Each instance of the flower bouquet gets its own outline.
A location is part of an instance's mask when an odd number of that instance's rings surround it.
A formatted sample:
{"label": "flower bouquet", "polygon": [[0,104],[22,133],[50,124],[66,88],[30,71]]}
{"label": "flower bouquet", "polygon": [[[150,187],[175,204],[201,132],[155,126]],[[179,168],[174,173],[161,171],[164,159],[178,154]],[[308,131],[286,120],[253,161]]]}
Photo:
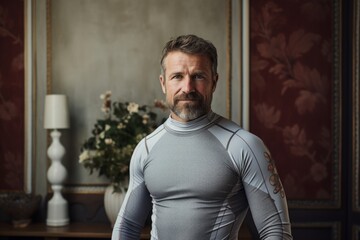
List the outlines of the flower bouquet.
{"label": "flower bouquet", "polygon": [[[157,115],[150,106],[145,105],[141,106],[133,102],[111,102],[111,92],[109,91],[99,97],[104,101],[101,109],[104,114],[104,118],[97,120],[92,131],[92,136],[87,139],[81,148],[81,153],[79,157],[79,162],[89,169],[91,174],[97,169],[99,176],[105,175],[112,183],[115,191],[120,191],[121,184],[128,176],[129,164],[134,149],[140,140],[150,133],[158,126],[157,119]],[[161,101],[155,100],[154,107],[165,110],[167,106]]]}

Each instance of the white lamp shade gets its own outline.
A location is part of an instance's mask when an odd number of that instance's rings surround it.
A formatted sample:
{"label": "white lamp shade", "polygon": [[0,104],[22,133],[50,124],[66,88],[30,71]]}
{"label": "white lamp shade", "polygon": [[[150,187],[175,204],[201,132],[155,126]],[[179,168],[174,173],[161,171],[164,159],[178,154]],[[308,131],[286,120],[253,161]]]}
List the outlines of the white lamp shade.
{"label": "white lamp shade", "polygon": [[49,94],[51,95],[46,95],[45,101],[44,122],[44,128],[47,129],[60,129],[69,128],[69,119],[68,110],[67,99],[65,95],[57,94]]}

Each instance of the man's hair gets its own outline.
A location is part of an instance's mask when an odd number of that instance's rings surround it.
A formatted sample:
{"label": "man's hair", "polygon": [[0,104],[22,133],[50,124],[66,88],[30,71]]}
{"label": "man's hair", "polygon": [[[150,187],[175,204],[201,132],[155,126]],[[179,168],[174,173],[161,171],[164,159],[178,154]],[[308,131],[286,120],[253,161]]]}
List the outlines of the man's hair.
{"label": "man's hair", "polygon": [[209,58],[210,62],[211,62],[213,74],[217,74],[217,51],[214,45],[209,41],[203,39],[195,35],[182,35],[174,38],[167,42],[162,52],[161,62],[161,74],[164,74],[165,71],[164,60],[169,53],[175,51],[180,51],[184,53],[191,54],[196,54],[203,55]]}

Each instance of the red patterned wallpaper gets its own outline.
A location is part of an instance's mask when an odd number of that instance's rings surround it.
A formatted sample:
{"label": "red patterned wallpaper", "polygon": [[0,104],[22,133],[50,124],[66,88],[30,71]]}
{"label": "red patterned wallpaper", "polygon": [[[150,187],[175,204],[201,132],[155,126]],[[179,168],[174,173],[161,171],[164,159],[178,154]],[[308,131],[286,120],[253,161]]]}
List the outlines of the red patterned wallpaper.
{"label": "red patterned wallpaper", "polygon": [[332,1],[259,0],[251,1],[250,54],[251,64],[250,131],[261,137],[269,148],[275,161],[285,189],[288,199],[305,200],[326,200],[331,198],[332,194],[333,170],[332,159],[332,95],[332,38]]}
{"label": "red patterned wallpaper", "polygon": [[0,191],[20,191],[24,189],[24,0],[0,0]]}

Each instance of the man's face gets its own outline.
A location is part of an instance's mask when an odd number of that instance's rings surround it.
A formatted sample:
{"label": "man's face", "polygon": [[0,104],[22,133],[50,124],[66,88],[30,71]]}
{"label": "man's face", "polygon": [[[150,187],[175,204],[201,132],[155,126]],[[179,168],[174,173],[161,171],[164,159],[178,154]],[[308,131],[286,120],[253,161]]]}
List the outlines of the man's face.
{"label": "man's face", "polygon": [[171,115],[174,119],[182,122],[186,122],[197,118],[209,112],[211,108],[212,95],[215,90],[218,77],[218,75],[212,73],[211,62],[206,56],[200,55],[187,54],[179,51],[169,52],[163,62],[165,68],[164,75],[160,75],[160,81],[163,91],[166,95],[166,101],[171,111]]}

